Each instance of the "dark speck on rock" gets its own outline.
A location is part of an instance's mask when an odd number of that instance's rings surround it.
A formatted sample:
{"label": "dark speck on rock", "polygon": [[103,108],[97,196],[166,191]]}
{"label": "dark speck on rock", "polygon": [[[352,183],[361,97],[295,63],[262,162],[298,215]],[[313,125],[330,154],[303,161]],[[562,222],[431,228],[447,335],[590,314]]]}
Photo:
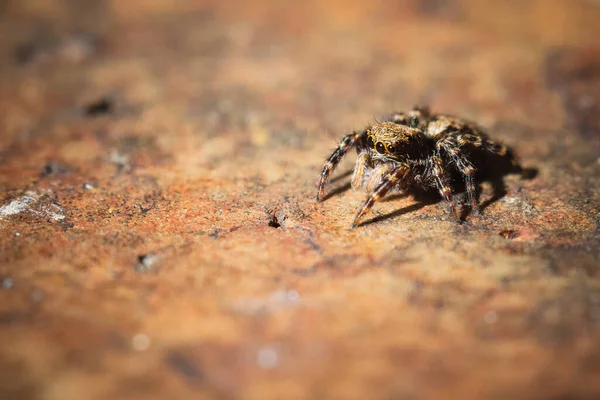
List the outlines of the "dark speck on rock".
{"label": "dark speck on rock", "polygon": [[48,176],[60,174],[65,173],[69,171],[69,167],[54,161],[50,162],[48,162],[43,168],[42,172],[42,176]]}
{"label": "dark speck on rock", "polygon": [[518,237],[519,237],[519,232],[515,230],[504,230],[500,232],[499,235],[506,239],[514,239]]}
{"label": "dark speck on rock", "polygon": [[200,384],[203,379],[203,375],[201,370],[189,357],[182,353],[178,351],[170,351],[166,357],[166,362],[169,367],[180,375],[181,375],[191,384],[196,385]]}
{"label": "dark speck on rock", "polygon": [[95,102],[88,104],[85,108],[85,114],[88,116],[93,117],[111,113],[113,111],[114,107],[113,101],[110,99],[105,97]]}
{"label": "dark speck on rock", "polygon": [[154,269],[159,258],[158,256],[151,254],[143,254],[138,256],[138,263],[135,268],[136,272],[148,272]]}
{"label": "dark speck on rock", "polygon": [[26,64],[33,60],[37,51],[36,46],[32,43],[26,43],[17,47],[14,51],[14,58],[16,62],[20,65]]}
{"label": "dark speck on rock", "polygon": [[270,219],[268,223],[268,226],[275,228],[280,228],[281,226],[281,224],[279,222],[277,217],[273,215]]}

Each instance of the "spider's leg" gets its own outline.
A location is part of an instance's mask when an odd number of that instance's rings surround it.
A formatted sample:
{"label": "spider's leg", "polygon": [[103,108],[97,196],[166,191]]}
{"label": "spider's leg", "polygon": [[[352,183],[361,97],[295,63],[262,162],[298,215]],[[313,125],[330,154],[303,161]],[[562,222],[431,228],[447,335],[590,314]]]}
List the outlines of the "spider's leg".
{"label": "spider's leg", "polygon": [[517,171],[522,172],[522,167],[519,158],[508,148],[502,144],[493,141],[488,139],[484,141],[483,146],[484,150],[497,155],[501,157],[508,157],[513,167]]}
{"label": "spider's leg", "polygon": [[390,114],[389,114],[384,117],[382,122],[392,122],[400,124],[406,124],[408,117],[407,113],[403,112],[394,112]]}
{"label": "spider's leg", "polygon": [[356,227],[360,218],[368,212],[376,201],[377,201],[382,197],[392,188],[397,184],[399,180],[403,178],[408,174],[410,167],[406,164],[401,164],[386,174],[381,183],[369,194],[367,199],[359,210],[355,217],[351,226],[352,228]]}
{"label": "spider's leg", "polygon": [[514,163],[518,163],[514,156],[507,147],[502,144],[494,142],[485,136],[476,134],[468,133],[464,134],[459,134],[456,136],[456,140],[459,146],[471,145],[476,148],[480,148],[491,153],[498,155],[502,157],[509,155],[514,159]]}
{"label": "spider's leg", "polygon": [[423,117],[425,118],[429,118],[431,114],[430,108],[428,106],[424,106],[416,105],[414,107],[413,105],[412,111],[417,112]]}
{"label": "spider's leg", "polygon": [[433,176],[435,184],[440,194],[445,201],[448,207],[454,216],[457,222],[460,222],[460,216],[457,211],[452,192],[450,185],[450,180],[446,172],[443,167],[443,164],[441,158],[437,156],[430,157],[431,168],[431,172]]}
{"label": "spider's leg", "polygon": [[342,159],[349,149],[358,143],[366,134],[366,130],[361,130],[363,131],[354,132],[344,137],[337,148],[331,155],[323,167],[319,184],[317,199],[319,202],[323,200],[324,190],[325,185],[329,176]]}
{"label": "spider's leg", "polygon": [[461,153],[460,145],[452,138],[446,138],[437,142],[436,146],[439,152],[444,153],[454,164],[463,177],[465,183],[465,187],[468,199],[471,206],[471,210],[476,214],[480,214],[480,209],[475,186],[474,177],[476,170],[472,163],[471,163],[466,156]]}
{"label": "spider's leg", "polygon": [[421,125],[430,118],[431,114],[429,108],[427,107],[414,106],[411,111],[405,112],[394,112],[388,115],[384,118],[383,122],[393,122],[398,124],[407,125],[415,127],[423,128]]}

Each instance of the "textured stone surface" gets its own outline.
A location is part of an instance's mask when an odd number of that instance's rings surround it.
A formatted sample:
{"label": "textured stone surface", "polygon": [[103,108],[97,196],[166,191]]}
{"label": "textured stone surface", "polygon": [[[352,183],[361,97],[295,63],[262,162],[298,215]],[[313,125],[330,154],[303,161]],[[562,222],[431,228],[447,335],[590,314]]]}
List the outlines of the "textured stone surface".
{"label": "textured stone surface", "polygon": [[[600,9],[597,1],[492,0],[370,2],[326,0],[295,2],[117,1],[4,1],[0,10],[0,399],[218,398],[495,399],[594,399],[600,397]],[[354,230],[347,229],[365,194],[345,190],[352,161],[344,163],[329,190],[341,189],[322,204],[315,203],[315,182],[325,159],[343,133],[364,125],[375,117],[416,103],[429,104],[434,110],[462,115],[485,125],[492,136],[515,148],[525,166],[538,172],[532,177],[506,176],[506,194],[494,202],[491,184],[482,183],[483,215],[456,226],[441,203],[396,196],[373,207],[372,221]]]}

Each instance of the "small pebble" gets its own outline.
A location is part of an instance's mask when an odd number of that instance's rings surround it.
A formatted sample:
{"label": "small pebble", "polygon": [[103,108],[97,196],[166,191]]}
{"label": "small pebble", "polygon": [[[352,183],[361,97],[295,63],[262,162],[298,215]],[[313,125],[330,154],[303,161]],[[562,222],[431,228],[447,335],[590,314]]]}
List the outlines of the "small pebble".
{"label": "small pebble", "polygon": [[15,232],[15,236],[18,237],[21,235],[19,232]]}
{"label": "small pebble", "polygon": [[83,188],[87,190],[91,190],[94,189],[94,186],[88,183],[84,183],[83,186]]}

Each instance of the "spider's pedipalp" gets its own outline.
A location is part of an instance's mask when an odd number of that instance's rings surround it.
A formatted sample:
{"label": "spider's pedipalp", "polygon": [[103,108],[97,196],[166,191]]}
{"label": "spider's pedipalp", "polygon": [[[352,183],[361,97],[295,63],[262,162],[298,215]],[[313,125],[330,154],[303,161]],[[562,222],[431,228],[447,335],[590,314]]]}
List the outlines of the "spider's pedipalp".
{"label": "spider's pedipalp", "polygon": [[383,182],[387,175],[394,167],[391,163],[386,163],[374,168],[365,184],[365,191],[370,194]]}
{"label": "spider's pedipalp", "polygon": [[354,132],[344,137],[337,148],[333,152],[324,166],[321,173],[317,197],[317,201],[322,201],[324,196],[324,188],[329,176],[340,162],[349,149],[356,145],[366,134],[366,130],[362,130],[357,132]]}
{"label": "spider's pedipalp", "polygon": [[381,183],[369,194],[367,199],[359,210],[354,219],[351,228],[355,228],[362,216],[366,214],[370,210],[374,203],[378,201],[381,198],[402,179],[409,173],[411,167],[406,164],[400,164],[393,169],[383,178]]}
{"label": "spider's pedipalp", "polygon": [[361,186],[363,179],[365,175],[365,170],[368,168],[372,168],[371,162],[371,158],[368,152],[362,152],[358,155],[357,159],[351,180],[351,184],[352,188],[356,190]]}

